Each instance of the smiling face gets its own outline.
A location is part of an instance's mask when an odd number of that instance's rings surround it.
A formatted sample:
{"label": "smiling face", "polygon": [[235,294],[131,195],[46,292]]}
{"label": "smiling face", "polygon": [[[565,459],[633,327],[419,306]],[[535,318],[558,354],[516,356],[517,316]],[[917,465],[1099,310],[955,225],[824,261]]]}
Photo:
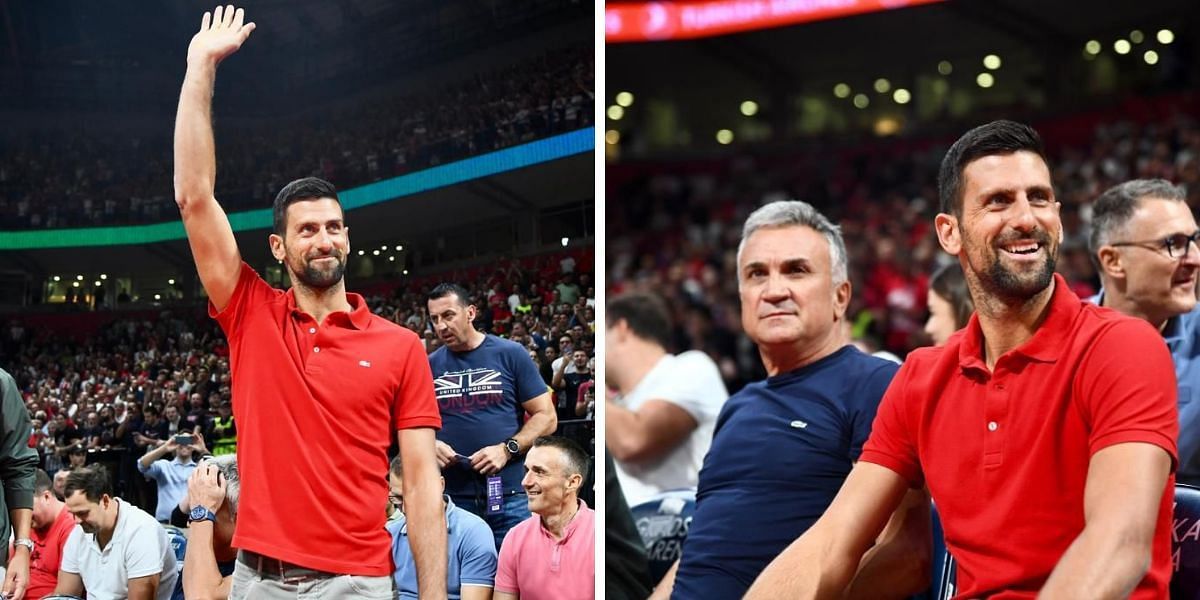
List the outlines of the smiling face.
{"label": "smiling face", "polygon": [[830,245],[824,236],[808,226],[783,226],[756,230],[745,241],[739,259],[739,287],[743,328],[751,339],[761,346],[798,344],[808,348],[827,340],[835,334],[837,322],[843,317],[850,297],[850,283],[844,282],[835,285],[832,279]]}
{"label": "smiling face", "polygon": [[1107,246],[1110,258],[1101,255],[1101,262],[1111,278],[1114,274],[1121,279],[1117,284],[1126,298],[1135,305],[1155,324],[1171,317],[1191,311],[1196,305],[1196,290],[1197,274],[1200,269],[1200,251],[1190,245],[1183,256],[1171,257],[1159,241],[1175,234],[1190,235],[1197,231],[1197,224],[1186,202],[1151,198],[1140,200],[1133,214],[1120,233],[1120,241],[1155,241],[1144,245]]}
{"label": "smiling face", "polygon": [[564,508],[575,502],[582,477],[578,473],[568,475],[567,459],[563,451],[557,448],[548,446],[541,446],[530,449],[525,460],[525,475],[521,483],[526,492],[531,513],[542,515],[549,514],[556,514]]}
{"label": "smiling face", "polygon": [[341,206],[337,201],[330,198],[297,201],[287,207],[286,236],[272,234],[269,239],[273,256],[284,263],[293,282],[315,290],[327,289],[342,282],[349,250],[348,229],[344,224]]}
{"label": "smiling face", "polygon": [[1055,199],[1048,168],[1042,158],[1033,152],[1019,151],[1009,154],[985,156],[969,163],[963,170],[964,186],[961,216],[940,213],[935,220],[940,243],[947,252],[959,256],[964,266],[964,273],[974,292],[979,289],[989,298],[994,298],[1006,304],[1028,300],[1047,288],[1052,280],[1062,228],[1059,212],[1060,205]]}

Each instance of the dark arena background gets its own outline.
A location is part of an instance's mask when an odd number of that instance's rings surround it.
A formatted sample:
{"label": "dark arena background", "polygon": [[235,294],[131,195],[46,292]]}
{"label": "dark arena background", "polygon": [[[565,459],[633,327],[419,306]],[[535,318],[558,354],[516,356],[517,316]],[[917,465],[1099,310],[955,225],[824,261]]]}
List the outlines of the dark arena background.
{"label": "dark arena background", "polygon": [[[463,284],[480,310],[476,327],[527,345],[548,385],[560,344],[594,353],[594,8],[590,3],[547,1],[359,0],[338,3],[276,0],[241,4],[258,28],[240,52],[221,66],[213,106],[218,168],[216,197],[229,214],[243,258],[275,287],[288,288],[287,274],[268,252],[272,200],[284,183],[316,175],[337,185],[351,234],[346,288],[364,296],[373,312],[418,332],[430,352],[440,345],[425,313],[425,293],[441,281]],[[210,4],[191,2],[49,2],[0,2],[0,367],[12,374],[34,421],[30,443],[51,476],[69,464],[69,450],[82,446],[88,463],[107,464],[119,496],[154,514],[155,488],[134,466],[147,449],[133,435],[148,426],[142,415],[151,407],[168,419],[171,434],[200,426],[211,446],[227,434],[213,430],[221,404],[230,401],[229,347],[207,308],[172,192],[172,135],[189,42]],[[575,399],[558,390],[559,432],[593,449],[592,410],[578,416]]]}
{"label": "dark arena background", "polygon": [[[608,4],[605,98],[606,298],[635,290],[662,294],[673,313],[673,353],[700,349],[716,362],[730,394],[766,376],[756,347],[741,329],[736,253],[743,223],[750,212],[769,201],[795,199],[809,202],[843,228],[854,295],[847,314],[852,338],[860,348],[904,356],[933,342],[925,330],[930,274],[956,259],[941,250],[932,226],[938,209],[937,170],[951,143],[970,128],[1002,117],[1030,124],[1043,138],[1066,233],[1056,266],[1076,294],[1085,298],[1099,292],[1100,279],[1087,251],[1087,230],[1093,201],[1105,189],[1134,178],[1162,178],[1183,186],[1194,213],[1200,197],[1200,4],[1180,0],[1104,3],[1077,1],[790,2],[716,1],[648,3],[617,0]],[[673,496],[632,511],[660,575],[676,556],[693,508]],[[1174,555],[1177,578],[1190,578],[1187,598],[1194,598],[1200,553],[1186,545],[1197,540],[1196,518],[1177,509]],[[946,581],[936,570],[934,586]]]}

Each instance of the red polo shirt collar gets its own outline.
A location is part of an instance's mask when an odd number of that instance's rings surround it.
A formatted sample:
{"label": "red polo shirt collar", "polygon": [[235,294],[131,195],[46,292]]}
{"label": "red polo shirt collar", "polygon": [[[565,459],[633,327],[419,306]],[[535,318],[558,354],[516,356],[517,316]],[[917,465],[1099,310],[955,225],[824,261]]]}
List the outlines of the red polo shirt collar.
{"label": "red polo shirt collar", "polygon": [[[341,311],[332,313],[325,318],[329,324],[351,327],[358,330],[363,330],[367,328],[372,314],[368,308],[365,300],[359,293],[345,293],[352,310],[348,313]],[[286,308],[293,317],[306,316],[312,320],[313,317],[298,307],[295,298],[294,288],[289,288],[284,295]]]}
{"label": "red polo shirt collar", "polygon": [[[1031,339],[997,359],[997,366],[1002,361],[1013,360],[1013,355],[1018,354],[1034,362],[1054,363],[1062,356],[1064,336],[1070,332],[1075,319],[1082,308],[1082,302],[1073,294],[1062,276],[1055,272],[1052,284],[1054,288],[1046,317]],[[963,333],[963,339],[959,346],[959,364],[964,371],[975,369],[988,371],[984,359],[983,333],[978,320],[978,315],[973,313],[968,324]]]}

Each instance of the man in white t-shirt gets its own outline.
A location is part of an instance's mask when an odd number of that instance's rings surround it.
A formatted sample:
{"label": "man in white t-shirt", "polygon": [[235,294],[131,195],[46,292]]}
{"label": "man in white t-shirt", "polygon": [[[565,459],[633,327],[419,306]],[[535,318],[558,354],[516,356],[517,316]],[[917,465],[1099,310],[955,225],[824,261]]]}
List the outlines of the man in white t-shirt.
{"label": "man in white t-shirt", "polygon": [[606,338],[606,382],[619,393],[606,403],[605,426],[606,443],[617,464],[617,473],[629,506],[635,506],[664,491],[697,487],[699,469],[711,443],[715,421],[728,395],[716,364],[703,352],[693,350],[674,356],[665,349],[670,345],[671,325],[667,310],[660,298],[649,294],[633,293],[616,297],[608,303]]}
{"label": "man in white t-shirt", "polygon": [[166,531],[151,515],[128,503],[112,496],[108,475],[102,466],[74,470],[67,478],[65,492],[67,508],[80,524],[69,535],[64,547],[55,594],[82,596],[86,587],[88,600],[128,599],[133,600],[168,600],[172,595],[178,575],[175,556],[168,542]]}

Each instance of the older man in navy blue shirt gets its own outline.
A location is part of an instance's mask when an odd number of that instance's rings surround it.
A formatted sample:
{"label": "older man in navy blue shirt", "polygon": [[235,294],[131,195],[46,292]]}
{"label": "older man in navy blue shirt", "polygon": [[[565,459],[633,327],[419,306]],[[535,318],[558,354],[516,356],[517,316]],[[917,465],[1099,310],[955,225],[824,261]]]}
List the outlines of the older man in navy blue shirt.
{"label": "older man in navy blue shirt", "polygon": [[1196,245],[1200,232],[1182,188],[1160,179],[1127,181],[1106,191],[1093,203],[1089,247],[1104,286],[1102,292],[1089,300],[1095,303],[1147,321],[1161,331],[1175,364],[1178,392],[1180,431],[1178,443],[1179,461],[1176,479],[1181,484],[1200,485],[1200,312],[1196,296],[1197,277],[1200,272],[1200,249]]}
{"label": "older man in navy blue shirt", "polygon": [[[711,446],[699,474],[696,509],[680,559],[656,589],[653,598],[740,598],[770,561],[813,524],[833,500],[867,440],[877,407],[898,366],[891,362],[863,354],[848,343],[841,326],[851,295],[845,245],[839,228],[805,202],[773,202],[752,213],[745,223],[737,260],[743,329],[757,345],[769,378],[747,386],[728,399],[718,417]],[[904,507],[867,558],[852,591],[873,598],[903,597],[927,586],[930,545],[928,501],[917,490],[918,506],[911,512]]]}

